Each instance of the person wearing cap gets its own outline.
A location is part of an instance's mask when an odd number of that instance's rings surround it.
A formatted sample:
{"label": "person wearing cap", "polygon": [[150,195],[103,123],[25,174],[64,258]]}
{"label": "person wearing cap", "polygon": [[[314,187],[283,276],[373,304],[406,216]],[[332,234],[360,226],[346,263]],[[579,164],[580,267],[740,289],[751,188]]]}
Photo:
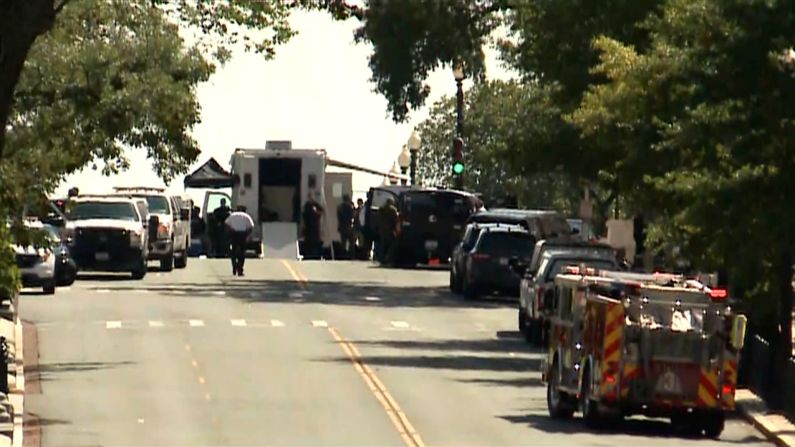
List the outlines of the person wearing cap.
{"label": "person wearing cap", "polygon": [[246,245],[248,238],[252,231],[254,226],[253,219],[247,214],[245,206],[238,206],[236,210],[229,215],[224,222],[231,244],[231,250],[230,257],[233,269],[233,275],[244,277],[244,269]]}

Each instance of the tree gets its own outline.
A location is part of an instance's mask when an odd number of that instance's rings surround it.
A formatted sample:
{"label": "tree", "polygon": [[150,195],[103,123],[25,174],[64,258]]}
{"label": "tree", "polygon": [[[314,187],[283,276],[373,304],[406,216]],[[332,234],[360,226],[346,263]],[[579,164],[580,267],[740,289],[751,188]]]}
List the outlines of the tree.
{"label": "tree", "polygon": [[[24,206],[43,199],[66,174],[76,171],[90,161],[104,163],[103,172],[110,173],[128,166],[122,151],[126,148],[146,149],[159,175],[166,180],[187,169],[200,153],[189,132],[201,113],[193,89],[213,71],[211,60],[222,63],[230,56],[229,47],[239,43],[270,58],[276,46],[293,36],[286,20],[292,5],[278,1],[187,2],[174,0],[103,0],[95,3],[77,0],[5,0],[0,3],[0,216],[20,216]],[[19,285],[9,238],[26,236],[17,219],[11,232],[3,225],[0,229],[0,294],[12,294]],[[187,48],[178,32],[189,31],[196,44]]]}
{"label": "tree", "polygon": [[[153,8],[159,11],[170,21],[180,27],[198,31],[198,36],[206,36],[201,42],[208,50],[212,49],[221,61],[228,56],[227,46],[238,42],[242,42],[269,57],[273,55],[275,46],[285,41],[293,34],[287,21],[291,4],[276,0],[265,1],[243,0],[234,0],[222,2],[189,2],[174,0],[130,0],[126,2],[114,0],[104,0],[90,3],[96,6],[130,6],[140,8]],[[3,0],[0,4],[0,159],[4,158],[5,136],[16,86],[32,46],[37,39],[52,30],[59,15],[67,9],[86,2],[79,0]],[[254,40],[245,30],[256,30],[258,38]],[[109,23],[95,22],[95,26],[110,25]],[[104,20],[110,17],[95,17]]]}
{"label": "tree", "polygon": [[[517,197],[523,205],[531,208],[554,207],[567,211],[572,211],[578,194],[575,180],[558,169],[561,161],[557,157],[559,144],[566,138],[572,139],[574,135],[550,134],[550,130],[566,129],[551,101],[552,89],[537,85],[516,82],[490,81],[476,86],[465,95],[465,170],[466,188],[482,193],[488,201],[510,196]],[[451,147],[455,129],[455,98],[443,98],[431,108],[430,116],[419,127],[423,140],[423,151],[420,155],[419,173],[426,185],[449,185],[452,179],[451,162]]]}
{"label": "tree", "polygon": [[756,305],[751,308],[753,325],[778,344],[777,353],[791,353],[792,268],[795,216],[790,196],[795,187],[795,149],[791,137],[795,120],[795,112],[789,106],[795,98],[795,72],[790,55],[795,36],[795,12],[787,1],[696,0],[669,0],[661,12],[645,22],[653,38],[646,53],[614,40],[601,37],[595,45],[603,52],[596,70],[610,81],[591,88],[571,120],[583,129],[584,137],[617,142],[617,152],[612,156],[614,173],[629,180],[621,185],[621,191],[639,203],[654,204],[660,215],[652,232],[659,241],[675,242],[700,268],[728,268],[733,279]]}

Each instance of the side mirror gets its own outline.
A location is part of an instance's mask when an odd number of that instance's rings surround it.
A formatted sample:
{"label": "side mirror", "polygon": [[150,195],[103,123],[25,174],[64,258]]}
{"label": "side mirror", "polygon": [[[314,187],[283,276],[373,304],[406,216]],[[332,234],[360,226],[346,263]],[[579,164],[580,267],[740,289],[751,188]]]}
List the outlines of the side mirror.
{"label": "side mirror", "polygon": [[180,212],[180,218],[183,220],[190,220],[191,214],[191,210],[187,209],[181,209]]}
{"label": "side mirror", "polygon": [[737,315],[733,321],[730,337],[730,343],[733,348],[738,351],[743,348],[745,339],[747,323],[747,319],[745,315]]}
{"label": "side mirror", "polygon": [[148,220],[148,234],[150,240],[156,240],[157,236],[159,224],[159,217],[155,215],[151,215]]}

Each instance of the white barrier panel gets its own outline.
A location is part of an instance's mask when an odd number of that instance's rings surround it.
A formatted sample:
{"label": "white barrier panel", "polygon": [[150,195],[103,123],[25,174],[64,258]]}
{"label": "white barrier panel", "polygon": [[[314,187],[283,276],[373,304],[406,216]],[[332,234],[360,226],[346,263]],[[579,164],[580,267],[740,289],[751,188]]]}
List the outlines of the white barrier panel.
{"label": "white barrier panel", "polygon": [[298,246],[298,231],[296,223],[288,222],[270,222],[262,224],[262,233],[263,257],[271,259],[298,259],[299,255]]}

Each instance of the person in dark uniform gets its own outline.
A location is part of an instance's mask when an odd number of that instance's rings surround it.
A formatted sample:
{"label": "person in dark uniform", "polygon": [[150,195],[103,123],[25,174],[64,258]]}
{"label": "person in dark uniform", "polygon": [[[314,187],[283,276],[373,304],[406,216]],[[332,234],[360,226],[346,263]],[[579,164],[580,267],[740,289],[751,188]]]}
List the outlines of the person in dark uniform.
{"label": "person in dark uniform", "polygon": [[397,249],[397,244],[396,244],[398,228],[398,219],[399,215],[393,199],[389,198],[383,206],[378,209],[378,222],[379,236],[381,247],[381,256],[380,263],[387,265],[394,265],[396,261]]}
{"label": "person in dark uniform", "polygon": [[337,208],[338,230],[340,237],[343,254],[344,258],[352,259],[353,257],[355,247],[354,236],[354,227],[355,209],[353,204],[349,195],[344,194],[342,198],[342,202]]}
{"label": "person in dark uniform", "polygon": [[320,234],[322,215],[324,211],[323,207],[316,201],[310,192],[307,201],[304,206],[302,217],[304,224],[304,257],[308,259],[319,259],[322,246],[321,236]]}
{"label": "person in dark uniform", "polygon": [[226,199],[222,198],[219,206],[213,212],[212,237],[215,257],[227,257],[228,255],[229,245],[225,229],[225,223],[231,212],[230,208],[226,205]]}
{"label": "person in dark uniform", "polygon": [[367,236],[365,229],[365,211],[364,202],[361,198],[357,199],[357,204],[354,215],[354,241],[356,254],[356,258],[362,260],[369,260],[370,251],[372,243]]}

